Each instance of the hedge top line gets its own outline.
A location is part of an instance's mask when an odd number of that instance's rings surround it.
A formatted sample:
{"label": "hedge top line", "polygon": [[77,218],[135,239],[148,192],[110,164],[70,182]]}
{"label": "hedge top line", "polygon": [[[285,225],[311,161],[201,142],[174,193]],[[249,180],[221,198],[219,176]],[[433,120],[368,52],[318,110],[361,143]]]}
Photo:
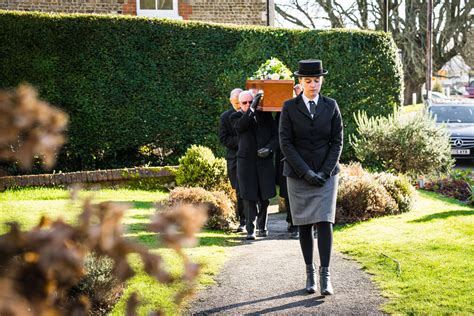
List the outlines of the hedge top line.
{"label": "hedge top line", "polygon": [[135,23],[138,21],[148,24],[163,25],[167,25],[184,28],[188,28],[194,26],[198,26],[210,28],[233,30],[240,30],[270,32],[276,32],[280,31],[293,33],[317,33],[318,35],[336,33],[363,34],[366,36],[371,34],[383,37],[390,38],[390,34],[382,31],[350,29],[343,28],[321,29],[294,29],[268,26],[250,25],[225,24],[219,23],[198,21],[176,20],[165,18],[154,18],[138,16],[124,15],[100,14],[68,13],[50,12],[52,13],[26,11],[0,10],[0,15],[27,16],[39,18],[73,20],[85,20],[98,21],[102,20],[124,22],[132,21]]}

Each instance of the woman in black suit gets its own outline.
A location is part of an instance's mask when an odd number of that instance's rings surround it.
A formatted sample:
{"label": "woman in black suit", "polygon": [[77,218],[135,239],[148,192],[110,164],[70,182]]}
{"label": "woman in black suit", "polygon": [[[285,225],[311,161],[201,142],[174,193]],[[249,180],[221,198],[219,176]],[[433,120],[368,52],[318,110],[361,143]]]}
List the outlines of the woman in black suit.
{"label": "woman in black suit", "polygon": [[300,243],[306,267],[307,278],[306,289],[308,293],[315,293],[315,268],[313,262],[313,250],[314,246],[313,225],[317,224],[318,247],[320,259],[320,291],[322,295],[329,295],[333,294],[329,268],[333,234],[332,226],[335,221],[335,209],[337,193],[339,166],[339,159],[342,151],[343,135],[343,126],[340,111],[335,100],[321,95],[320,91],[324,76],[329,72],[323,68],[321,60],[301,60],[299,64],[299,70],[294,73],[303,89],[303,93],[285,102],[280,117],[279,129],[280,147],[286,159],[284,163],[283,175],[287,177],[287,183],[293,223],[298,226],[300,235]]}

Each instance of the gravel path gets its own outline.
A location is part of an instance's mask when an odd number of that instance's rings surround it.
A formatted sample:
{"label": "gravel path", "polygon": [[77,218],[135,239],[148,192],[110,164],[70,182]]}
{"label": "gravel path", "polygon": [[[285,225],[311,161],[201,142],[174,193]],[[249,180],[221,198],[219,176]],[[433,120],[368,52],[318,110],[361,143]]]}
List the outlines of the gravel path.
{"label": "gravel path", "polygon": [[[372,283],[368,275],[360,269],[359,265],[353,261],[344,258],[341,254],[333,252],[331,263],[332,277],[335,295],[323,297],[318,294],[307,294],[304,289],[305,283],[305,268],[298,240],[290,240],[286,231],[285,214],[275,213],[269,215],[269,238],[259,238],[255,241],[246,241],[243,234],[241,245],[229,248],[230,256],[216,280],[217,284],[199,292],[190,304],[186,314],[201,315],[216,314],[225,315],[292,314],[302,315],[309,314],[341,315],[382,314],[378,307],[386,301]],[[320,262],[316,256],[315,262]]]}

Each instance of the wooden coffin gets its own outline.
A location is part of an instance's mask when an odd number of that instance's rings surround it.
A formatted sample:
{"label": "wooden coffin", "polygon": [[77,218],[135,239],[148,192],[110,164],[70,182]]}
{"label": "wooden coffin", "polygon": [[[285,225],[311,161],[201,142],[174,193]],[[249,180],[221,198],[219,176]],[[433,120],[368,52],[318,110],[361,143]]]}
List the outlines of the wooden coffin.
{"label": "wooden coffin", "polygon": [[263,111],[274,112],[280,112],[284,101],[293,98],[293,92],[294,80],[246,80],[246,89],[252,89],[263,90],[264,95],[260,104]]}

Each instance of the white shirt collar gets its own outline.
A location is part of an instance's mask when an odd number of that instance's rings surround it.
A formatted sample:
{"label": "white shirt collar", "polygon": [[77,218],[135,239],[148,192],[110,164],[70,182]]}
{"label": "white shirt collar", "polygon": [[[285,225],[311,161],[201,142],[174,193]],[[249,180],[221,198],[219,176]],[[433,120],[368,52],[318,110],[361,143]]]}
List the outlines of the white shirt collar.
{"label": "white shirt collar", "polygon": [[[310,108],[309,101],[311,101],[311,100],[304,95],[304,93],[302,93],[302,97],[305,104],[307,108],[309,113],[310,113]],[[314,101],[317,106],[319,98],[319,93],[312,101],[313,101]]]}

